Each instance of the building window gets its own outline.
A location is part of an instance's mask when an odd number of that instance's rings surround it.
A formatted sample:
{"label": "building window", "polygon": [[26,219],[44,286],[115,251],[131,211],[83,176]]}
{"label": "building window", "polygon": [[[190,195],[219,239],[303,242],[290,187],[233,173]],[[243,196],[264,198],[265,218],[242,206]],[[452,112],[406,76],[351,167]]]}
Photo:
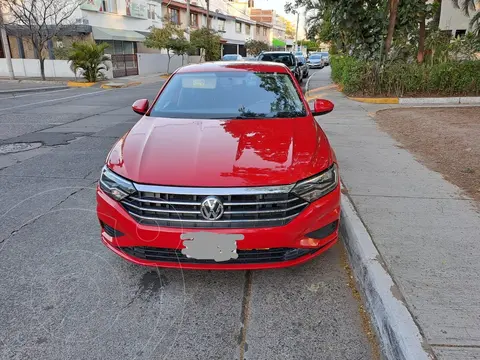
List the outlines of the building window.
{"label": "building window", "polygon": [[198,14],[194,13],[191,13],[190,25],[194,27],[198,27],[199,23],[198,25]]}
{"label": "building window", "polygon": [[151,4],[148,4],[148,18],[154,20],[156,19],[156,14],[155,5]]}
{"label": "building window", "polygon": [[466,30],[456,30],[455,33],[455,38],[460,37],[464,37],[466,34]]}
{"label": "building window", "polygon": [[220,31],[224,32],[225,30],[225,20],[221,19],[219,19],[218,22],[218,31]]}
{"label": "building window", "polygon": [[104,12],[115,13],[117,13],[117,5],[116,0],[102,0],[102,8]]}
{"label": "building window", "polygon": [[171,22],[175,24],[180,24],[179,11],[178,9],[170,8],[168,8],[168,12],[170,17]]}
{"label": "building window", "polygon": [[242,23],[238,22],[236,22],[235,25],[236,31],[237,33],[241,33],[242,31]]}
{"label": "building window", "polygon": [[267,28],[265,27],[263,27],[263,35],[266,36],[267,36]]}
{"label": "building window", "polygon": [[246,35],[250,35],[251,27],[249,24],[246,24],[245,27],[245,33]]}

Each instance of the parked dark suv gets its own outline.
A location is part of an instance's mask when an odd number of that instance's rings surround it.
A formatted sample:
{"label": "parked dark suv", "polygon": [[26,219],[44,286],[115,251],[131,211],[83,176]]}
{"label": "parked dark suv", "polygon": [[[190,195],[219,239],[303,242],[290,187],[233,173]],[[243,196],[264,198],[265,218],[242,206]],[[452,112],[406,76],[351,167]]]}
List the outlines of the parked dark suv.
{"label": "parked dark suv", "polygon": [[289,67],[292,72],[299,83],[303,82],[303,72],[301,68],[298,64],[298,62],[295,56],[292,52],[284,51],[272,51],[268,52],[262,52],[258,57],[258,61],[262,61],[277,62],[282,63]]}

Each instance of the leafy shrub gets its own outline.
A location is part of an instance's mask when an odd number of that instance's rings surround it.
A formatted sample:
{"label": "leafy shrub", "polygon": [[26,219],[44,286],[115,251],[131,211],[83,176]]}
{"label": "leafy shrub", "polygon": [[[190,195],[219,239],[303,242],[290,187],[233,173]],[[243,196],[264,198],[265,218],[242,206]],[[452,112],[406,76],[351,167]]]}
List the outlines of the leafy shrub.
{"label": "leafy shrub", "polygon": [[72,71],[76,74],[78,69],[81,69],[84,77],[88,82],[96,82],[98,79],[103,77],[102,70],[108,70],[108,66],[106,62],[110,58],[104,54],[104,50],[110,45],[106,43],[97,44],[92,41],[85,41],[83,42],[74,42],[68,57]]}
{"label": "leafy shrub", "polygon": [[480,95],[480,61],[467,60],[463,61],[457,61],[451,60],[433,65],[412,63],[398,61],[390,63],[384,63],[360,60],[347,56],[331,56],[332,79],[343,87],[344,92],[350,95],[367,96],[414,96],[418,95],[425,96],[432,95],[436,96],[471,95]]}

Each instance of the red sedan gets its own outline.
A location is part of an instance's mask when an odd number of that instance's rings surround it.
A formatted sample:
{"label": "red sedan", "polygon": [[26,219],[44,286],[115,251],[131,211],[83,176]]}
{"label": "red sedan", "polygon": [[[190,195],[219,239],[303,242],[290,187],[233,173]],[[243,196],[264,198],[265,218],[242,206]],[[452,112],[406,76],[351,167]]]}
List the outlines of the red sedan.
{"label": "red sedan", "polygon": [[338,169],[335,156],[325,134],[313,117],[333,111],[333,104],[326,100],[316,100],[311,110],[291,72],[284,64],[263,62],[220,62],[186,66],[176,71],[164,85],[151,105],[145,98],[134,103],[133,110],[144,117],[114,145],[107,158],[97,189],[97,208],[102,240],[107,247],[123,258],[139,265],[196,269],[259,269],[284,267],[303,263],[324,252],[337,241],[340,210],[340,190]]}

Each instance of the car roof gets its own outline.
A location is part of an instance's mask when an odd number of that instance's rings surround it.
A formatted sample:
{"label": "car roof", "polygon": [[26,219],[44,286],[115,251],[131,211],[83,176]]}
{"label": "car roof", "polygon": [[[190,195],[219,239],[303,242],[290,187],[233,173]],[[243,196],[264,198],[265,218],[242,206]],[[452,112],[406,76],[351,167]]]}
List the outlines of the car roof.
{"label": "car roof", "polygon": [[267,51],[263,52],[259,55],[266,54],[292,54],[293,56],[293,53],[289,51]]}
{"label": "car roof", "polygon": [[288,73],[288,67],[284,64],[275,62],[249,61],[219,61],[215,62],[208,62],[197,64],[193,64],[182,67],[177,70],[177,73],[213,72],[242,71],[263,72],[272,73],[276,72],[281,73]]}

